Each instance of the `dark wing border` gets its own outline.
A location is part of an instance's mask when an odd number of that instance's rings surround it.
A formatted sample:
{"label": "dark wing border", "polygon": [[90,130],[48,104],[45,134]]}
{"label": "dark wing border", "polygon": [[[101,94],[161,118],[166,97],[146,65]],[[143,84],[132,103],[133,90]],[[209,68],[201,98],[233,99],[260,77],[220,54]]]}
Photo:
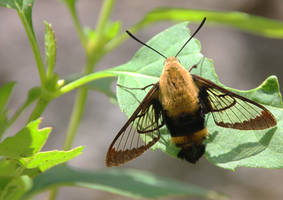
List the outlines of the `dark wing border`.
{"label": "dark wing border", "polygon": [[[192,74],[194,80],[196,84],[199,88],[205,99],[200,101],[204,101],[203,105],[204,107],[205,113],[212,112],[214,120],[217,125],[223,127],[244,130],[260,130],[268,128],[275,126],[277,122],[273,114],[267,109],[262,105],[255,102],[249,99],[232,92],[216,84],[215,83],[200,76]],[[241,117],[238,116],[234,111],[233,114],[237,117],[239,121],[237,122],[230,120],[230,123],[224,122],[216,118],[225,114],[229,117],[226,112],[227,109],[230,109],[238,104],[244,109],[245,109],[243,105],[239,102],[239,100],[251,107],[253,105],[261,109],[261,112],[246,120],[241,121]],[[213,105],[211,98],[216,99],[220,104],[227,105],[219,109],[214,109],[218,106]],[[228,104],[222,100],[224,96],[228,96],[233,100]],[[224,94],[221,95],[213,94],[213,90],[219,91]],[[244,116],[246,115],[241,109],[237,109],[237,112],[240,112]],[[246,112],[250,112],[247,109]]]}

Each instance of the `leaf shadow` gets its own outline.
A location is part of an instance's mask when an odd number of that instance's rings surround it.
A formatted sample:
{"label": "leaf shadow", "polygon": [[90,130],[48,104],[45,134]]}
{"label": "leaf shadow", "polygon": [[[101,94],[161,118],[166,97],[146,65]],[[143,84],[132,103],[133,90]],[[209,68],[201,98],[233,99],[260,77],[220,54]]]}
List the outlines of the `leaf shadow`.
{"label": "leaf shadow", "polygon": [[[206,154],[207,159],[213,163],[217,164],[230,162],[234,161],[238,161],[246,158],[254,156],[260,153],[266,149],[269,145],[272,138],[278,127],[274,127],[265,133],[263,137],[257,142],[250,142],[238,145],[237,147],[226,153],[216,156],[211,156],[207,151]],[[215,131],[208,140],[208,142],[212,142],[218,134],[218,133],[219,132]]]}

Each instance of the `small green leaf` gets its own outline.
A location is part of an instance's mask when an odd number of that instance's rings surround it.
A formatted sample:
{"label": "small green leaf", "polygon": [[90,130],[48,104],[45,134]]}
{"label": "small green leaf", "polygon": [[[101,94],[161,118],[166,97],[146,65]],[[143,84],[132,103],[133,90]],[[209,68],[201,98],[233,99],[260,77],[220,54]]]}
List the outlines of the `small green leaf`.
{"label": "small green leaf", "polygon": [[0,138],[1,138],[8,125],[7,111],[6,107],[8,100],[15,85],[15,82],[9,82],[5,84],[0,88],[0,122]]}
{"label": "small green leaf", "polygon": [[40,97],[41,93],[41,88],[39,87],[35,87],[33,88],[32,88],[28,91],[28,95],[26,100],[25,103],[26,106],[30,105],[32,103]]}
{"label": "small green leaf", "polygon": [[81,146],[68,151],[59,151],[57,150],[44,152],[40,152],[35,155],[31,157],[21,158],[20,161],[27,169],[37,168],[42,172],[56,165],[61,164],[67,161],[72,159],[77,156],[81,154],[84,148],[85,147]]}
{"label": "small green leaf", "polygon": [[105,33],[104,33],[106,37],[106,40],[107,42],[111,40],[120,32],[121,28],[121,23],[118,21],[114,22],[108,22],[108,23],[105,29]]}
{"label": "small green leaf", "polygon": [[[229,88],[220,83],[216,74],[211,60],[205,58],[200,67],[192,70],[192,72],[210,80],[221,86],[241,95],[265,105],[274,115],[278,122],[278,126],[270,129],[255,131],[244,131],[220,127],[215,125],[212,117],[207,116],[208,120],[206,120],[210,136],[207,141],[206,155],[209,161],[218,166],[228,169],[234,169],[239,166],[271,168],[283,168],[283,119],[282,98],[279,89],[278,79],[274,76],[271,76],[258,87],[254,89],[246,91],[242,91]],[[107,72],[118,74],[118,83],[127,87],[136,88],[142,88],[149,84],[158,82],[160,76],[162,72],[164,60],[165,59],[146,47],[142,47],[129,62],[120,66],[107,70]],[[147,44],[159,51],[167,57],[174,56],[189,37],[189,32],[185,23],[181,23],[170,28],[160,33],[148,42]],[[117,90],[117,97],[120,108],[129,118],[135,110],[148,91],[136,90],[127,91],[118,87]],[[187,69],[191,66],[199,62],[203,57],[200,51],[200,43],[194,38],[185,48],[178,57],[182,65]],[[165,126],[161,130],[161,139],[152,148],[153,150],[157,148],[177,158],[177,154],[181,150],[171,143],[171,137],[169,132]]]}
{"label": "small green leaf", "polygon": [[184,183],[171,179],[154,175],[149,173],[135,170],[121,170],[117,169],[89,171],[72,168],[65,165],[59,165],[35,177],[33,188],[27,192],[26,196],[29,196],[47,189],[53,186],[64,185],[68,185],[101,190],[131,197],[156,198],[176,195],[197,196],[210,199],[222,199],[224,196],[212,191],[207,190],[196,186]]}
{"label": "small green leaf", "polygon": [[33,155],[41,150],[47,139],[51,130],[51,128],[38,129],[39,123],[41,122],[41,118],[31,122],[14,136],[6,138],[5,140],[0,143],[0,155],[3,156],[13,158],[28,157]]}
{"label": "small green leaf", "polygon": [[55,67],[56,53],[56,41],[54,32],[52,29],[52,25],[45,22],[45,52],[46,56],[47,72],[47,78],[49,78],[53,75],[54,65]]}
{"label": "small green leaf", "polygon": [[201,10],[187,9],[165,8],[158,8],[146,14],[146,16],[137,24],[143,25],[147,25],[155,22],[172,20],[177,21],[187,21],[200,22],[204,17],[208,17],[207,18],[208,23],[223,24],[237,28],[241,30],[255,34],[273,38],[283,38],[283,22],[276,20],[270,19],[241,12],[233,12],[217,11]]}
{"label": "small green leaf", "polygon": [[10,95],[16,83],[14,82],[10,82],[5,84],[0,88],[0,113],[4,112],[4,109],[8,101]]}
{"label": "small green leaf", "polygon": [[93,40],[94,42],[97,35],[95,30],[89,27],[85,27],[84,29],[84,33],[88,39],[88,40],[93,42]]}

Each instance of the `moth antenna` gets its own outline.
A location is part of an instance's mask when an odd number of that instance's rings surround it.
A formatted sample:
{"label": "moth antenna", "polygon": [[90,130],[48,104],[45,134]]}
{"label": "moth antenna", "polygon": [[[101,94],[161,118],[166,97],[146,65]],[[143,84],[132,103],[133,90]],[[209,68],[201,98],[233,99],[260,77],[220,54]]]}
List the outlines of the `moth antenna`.
{"label": "moth antenna", "polygon": [[185,43],[178,52],[175,57],[177,57],[179,54],[184,48],[188,43],[197,33],[201,28],[205,22],[206,21],[206,17],[204,17],[204,18],[199,26],[196,30],[191,36]]}
{"label": "moth antenna", "polygon": [[153,48],[143,42],[137,38],[131,33],[127,30],[126,29],[126,33],[135,40],[145,46],[157,53],[166,59],[168,58]]}

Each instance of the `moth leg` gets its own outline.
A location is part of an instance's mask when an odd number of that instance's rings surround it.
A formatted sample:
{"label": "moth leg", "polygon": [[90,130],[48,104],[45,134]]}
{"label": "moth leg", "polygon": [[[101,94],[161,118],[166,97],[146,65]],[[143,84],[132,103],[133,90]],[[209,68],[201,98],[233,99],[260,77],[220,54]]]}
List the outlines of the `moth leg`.
{"label": "moth leg", "polygon": [[123,88],[123,89],[132,90],[130,89],[135,90],[144,90],[151,86],[154,86],[156,84],[150,84],[142,88],[132,88],[128,87],[118,84],[117,85],[117,86]]}
{"label": "moth leg", "polygon": [[[201,63],[201,67],[205,59],[204,55],[198,62],[197,64],[190,67],[188,71],[191,72],[192,69],[197,68]],[[200,74],[201,74],[201,73],[200,72]]]}
{"label": "moth leg", "polygon": [[139,100],[138,99],[130,90],[144,90],[151,86],[153,86],[156,84],[150,84],[142,88],[132,88],[128,87],[118,84],[116,85],[119,87],[120,87],[125,90],[132,95],[139,104],[142,102]]}
{"label": "moth leg", "polygon": [[188,71],[191,72],[192,69],[197,68],[197,65],[194,65],[190,67]]}

